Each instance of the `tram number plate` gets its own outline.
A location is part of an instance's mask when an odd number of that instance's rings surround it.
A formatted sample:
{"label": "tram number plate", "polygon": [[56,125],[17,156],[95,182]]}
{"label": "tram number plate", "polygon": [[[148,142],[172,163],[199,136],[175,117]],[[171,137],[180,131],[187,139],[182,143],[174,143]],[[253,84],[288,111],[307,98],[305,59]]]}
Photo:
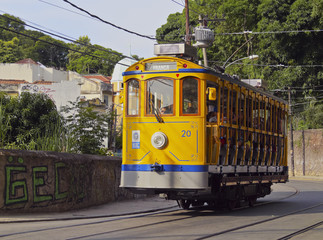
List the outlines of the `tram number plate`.
{"label": "tram number plate", "polygon": [[187,131],[183,130],[181,131],[182,133],[182,137],[191,137],[191,131],[189,130]]}

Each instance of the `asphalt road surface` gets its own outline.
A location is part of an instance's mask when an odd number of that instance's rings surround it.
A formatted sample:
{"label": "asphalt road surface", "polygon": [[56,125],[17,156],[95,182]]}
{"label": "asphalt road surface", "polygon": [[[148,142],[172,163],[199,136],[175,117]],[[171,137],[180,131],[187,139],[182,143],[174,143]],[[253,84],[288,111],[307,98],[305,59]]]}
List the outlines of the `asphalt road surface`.
{"label": "asphalt road surface", "polygon": [[16,223],[0,223],[0,239],[7,239],[169,239],[255,239],[260,240],[273,239],[292,239],[313,240],[323,239],[323,180],[292,180],[286,184],[273,184],[273,193],[265,198],[258,199],[257,204],[253,207],[242,207],[234,210],[220,209],[211,209],[207,207],[184,210],[176,208],[171,208],[163,211],[121,216],[57,221],[43,221]]}

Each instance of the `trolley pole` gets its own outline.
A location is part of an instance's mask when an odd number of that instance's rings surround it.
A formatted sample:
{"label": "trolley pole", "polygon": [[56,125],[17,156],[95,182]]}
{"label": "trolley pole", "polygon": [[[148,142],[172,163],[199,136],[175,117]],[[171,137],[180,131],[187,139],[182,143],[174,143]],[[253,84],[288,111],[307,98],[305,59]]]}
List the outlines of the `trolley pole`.
{"label": "trolley pole", "polygon": [[186,32],[185,41],[187,45],[191,45],[190,36],[189,21],[189,7],[188,0],[185,0],[186,20]]}
{"label": "trolley pole", "polygon": [[[203,47],[202,50],[203,56],[204,66],[207,67],[208,67],[208,63],[207,56],[206,47]],[[202,27],[206,27],[206,23],[205,23],[203,18],[202,15],[199,15],[199,20],[201,28]]]}
{"label": "trolley pole", "polygon": [[291,162],[292,172],[292,176],[295,176],[294,165],[294,152],[293,135],[293,130],[292,113],[291,96],[291,90],[289,86],[288,88],[288,94],[289,110],[290,126],[290,143],[291,151],[290,149],[291,157]]}

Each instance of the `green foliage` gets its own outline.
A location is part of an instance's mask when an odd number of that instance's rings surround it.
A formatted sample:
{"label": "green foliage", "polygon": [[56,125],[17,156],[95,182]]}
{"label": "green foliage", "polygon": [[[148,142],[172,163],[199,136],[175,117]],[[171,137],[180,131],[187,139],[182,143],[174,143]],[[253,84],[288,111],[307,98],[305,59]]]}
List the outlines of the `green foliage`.
{"label": "green foliage", "polygon": [[0,93],[0,148],[31,150],[38,150],[64,152],[107,155],[107,149],[102,146],[103,140],[108,136],[108,126],[112,125],[114,115],[108,113],[95,111],[91,106],[86,106],[84,102],[75,102],[63,109],[66,118],[64,118],[58,113],[54,104],[46,95],[38,94],[23,93],[19,98],[11,98],[7,95]]}
{"label": "green foliage", "polygon": [[185,34],[185,15],[178,13],[174,13],[176,14],[170,14],[167,19],[167,23],[163,25],[159,28],[156,31],[156,37],[158,41],[158,43],[179,42],[183,42],[183,38]]}
{"label": "green foliage", "polygon": [[78,153],[89,154],[103,154],[106,152],[101,149],[103,140],[108,136],[108,127],[113,119],[113,115],[102,112],[98,112],[94,110],[92,106],[87,106],[82,102],[70,102],[70,106],[66,106],[62,111],[66,116],[66,129],[68,129],[68,133],[74,140],[75,138],[75,143],[71,151]]}
{"label": "green foliage", "polygon": [[0,123],[1,127],[0,134],[0,147],[25,149],[32,150],[38,150],[42,149],[41,145],[44,144],[43,138],[44,139],[49,136],[54,137],[60,137],[60,134],[54,134],[58,127],[62,132],[61,118],[56,109],[56,107],[52,100],[45,95],[41,94],[31,94],[26,92],[21,94],[21,96],[16,98],[11,98],[4,94],[0,94]]}
{"label": "green foliage", "polygon": [[19,43],[19,39],[16,37],[15,36],[12,40],[6,41],[0,39],[0,62],[15,62],[21,59],[22,55],[21,48],[20,50]]}
{"label": "green foliage", "polygon": [[[121,57],[110,53],[111,52],[117,54],[117,52],[111,50],[98,45],[91,45],[90,40],[87,36],[83,36],[78,39],[78,44],[70,44],[70,48],[77,51],[69,51],[68,56],[69,61],[67,65],[67,69],[70,70],[75,71],[79,73],[85,74],[94,73],[99,73],[105,75],[111,75],[114,67],[114,64],[120,60],[121,60]],[[81,53],[86,53],[90,55],[87,55]]]}

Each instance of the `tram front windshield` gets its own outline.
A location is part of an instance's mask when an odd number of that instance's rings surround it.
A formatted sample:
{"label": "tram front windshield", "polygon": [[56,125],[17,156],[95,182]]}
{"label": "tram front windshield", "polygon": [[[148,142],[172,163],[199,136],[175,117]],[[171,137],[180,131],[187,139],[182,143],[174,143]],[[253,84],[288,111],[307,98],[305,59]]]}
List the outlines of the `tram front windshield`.
{"label": "tram front windshield", "polygon": [[173,114],[173,109],[174,93],[173,88],[174,90],[174,84],[173,80],[169,79],[157,78],[152,79],[147,81],[146,93],[146,97],[147,101],[146,106],[147,106],[146,111],[147,114],[154,114],[155,110],[158,110],[159,113],[164,114]]}

